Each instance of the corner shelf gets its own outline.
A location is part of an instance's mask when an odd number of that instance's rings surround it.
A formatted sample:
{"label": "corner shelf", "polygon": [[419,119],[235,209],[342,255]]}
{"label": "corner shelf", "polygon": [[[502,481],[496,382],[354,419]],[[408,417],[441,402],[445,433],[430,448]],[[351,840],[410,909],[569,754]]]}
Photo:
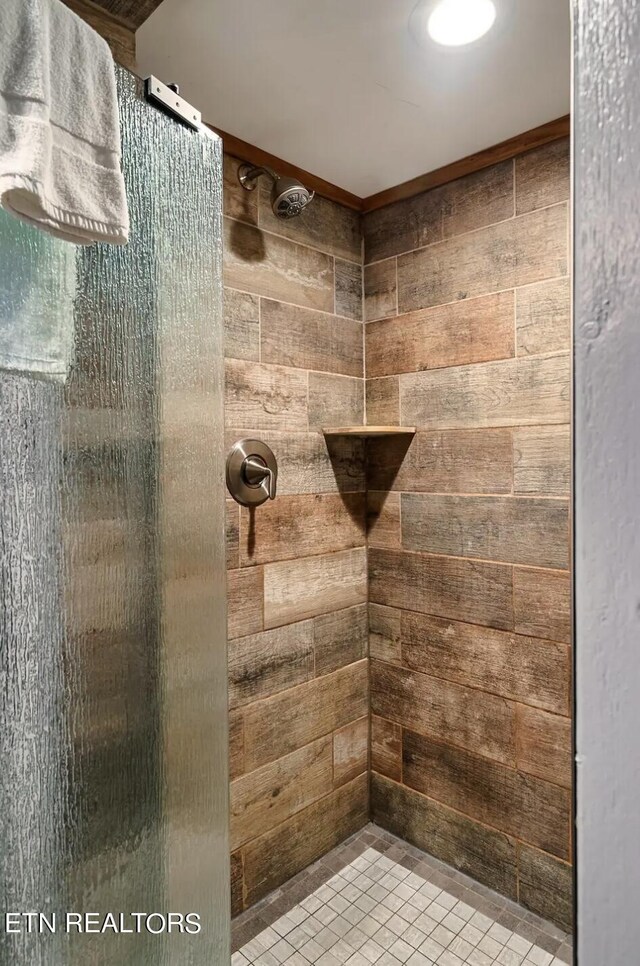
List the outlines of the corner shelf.
{"label": "corner shelf", "polygon": [[369,426],[324,427],[321,431],[326,436],[346,436],[377,437],[399,435],[413,435],[417,432],[415,427],[377,425]]}

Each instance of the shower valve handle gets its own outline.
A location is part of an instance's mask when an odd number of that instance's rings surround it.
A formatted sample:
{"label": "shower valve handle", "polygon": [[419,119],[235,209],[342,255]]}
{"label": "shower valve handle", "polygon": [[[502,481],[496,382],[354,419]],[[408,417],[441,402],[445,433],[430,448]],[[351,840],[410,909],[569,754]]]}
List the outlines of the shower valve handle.
{"label": "shower valve handle", "polygon": [[263,441],[255,439],[241,439],[234,444],[227,458],[226,469],[226,481],[229,492],[239,504],[249,507],[260,505],[269,499],[274,500],[276,496],[277,462],[274,453]]}

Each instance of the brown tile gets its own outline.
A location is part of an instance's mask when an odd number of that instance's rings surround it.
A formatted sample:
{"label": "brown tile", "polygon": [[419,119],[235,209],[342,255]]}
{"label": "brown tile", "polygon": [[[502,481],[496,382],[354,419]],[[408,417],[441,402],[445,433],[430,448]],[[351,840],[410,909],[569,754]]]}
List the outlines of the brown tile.
{"label": "brown tile", "polygon": [[307,397],[307,373],[293,369],[238,360],[227,360],[225,366],[225,418],[227,426],[244,428],[254,433],[261,430],[304,431],[308,430]]}
{"label": "brown tile", "polygon": [[263,629],[263,568],[252,568],[248,569],[227,571],[227,584],[228,632],[229,639],[255,633]]}
{"label": "brown tile", "polygon": [[516,715],[517,757],[517,769],[571,789],[572,781],[572,752],[571,719],[554,714],[550,714],[536,708],[518,705]]}
{"label": "brown tile", "polygon": [[365,214],[363,220],[365,263],[374,262],[439,241],[443,237],[442,224],[441,192],[437,191],[425,192]]}
{"label": "brown tile", "polygon": [[516,849],[514,840],[507,835],[485,827],[417,792],[373,773],[371,787],[371,804],[373,820],[471,876],[508,896],[516,897]]}
{"label": "brown tile", "polygon": [[513,573],[515,630],[519,633],[570,643],[571,639],[571,591],[569,574],[559,573],[515,567]]}
{"label": "brown tile", "polygon": [[335,311],[337,315],[354,319],[359,321],[363,321],[363,289],[362,266],[353,262],[336,259],[335,264]]}
{"label": "brown tile", "polygon": [[568,931],[572,929],[573,911],[572,894],[573,890],[572,873],[570,865],[540,851],[521,844],[519,848],[519,900],[523,905]]}
{"label": "brown tile", "polygon": [[[260,430],[260,438],[271,447],[278,461],[277,499],[284,494],[365,491],[364,459],[364,441],[356,437],[335,437],[328,441],[321,433],[283,432]],[[225,445],[227,450],[240,438],[247,435],[247,430],[231,429],[225,435]]]}
{"label": "brown tile", "polygon": [[274,215],[270,201],[271,185],[267,179],[262,179],[260,186],[260,201],[259,222],[261,228],[340,258],[361,261],[362,242],[360,222],[361,218],[360,213],[316,194],[312,204],[294,219],[281,219]]}
{"label": "brown tile", "polygon": [[334,283],[333,260],[330,256],[295,243],[237,220],[224,218],[224,278],[226,286],[255,294],[329,312],[334,310]]}
{"label": "brown tile", "polygon": [[569,496],[571,480],[571,433],[569,425],[557,427],[533,427],[513,430],[514,492],[520,494],[539,494],[546,497],[557,496]]}
{"label": "brown tile", "polygon": [[446,240],[417,251],[398,257],[398,308],[400,313],[508,289],[567,274],[567,240],[568,234],[567,205],[553,207],[530,213],[475,232]]}
{"label": "brown tile", "polygon": [[371,657],[384,662],[401,664],[401,611],[390,607],[369,603],[368,607],[369,615],[369,648]]}
{"label": "brown tile", "polygon": [[411,312],[401,316],[374,321],[365,326],[367,378],[489,361],[515,356],[514,333],[514,292],[501,293]]}
{"label": "brown tile", "polygon": [[368,764],[369,717],[366,715],[336,731],[333,736],[333,774],[334,788],[342,785],[367,772]]}
{"label": "brown tile", "polygon": [[570,657],[567,645],[518,635],[481,626],[445,620],[413,612],[402,611],[402,663],[408,668],[528,704],[560,714],[569,712]]}
{"label": "brown tile", "polygon": [[230,810],[231,848],[236,849],[272,829],[332,790],[333,775],[332,736],[325,736],[279,759],[249,773],[231,782]]}
{"label": "brown tile", "polygon": [[517,355],[544,354],[571,349],[571,278],[562,278],[543,282],[516,290],[516,337]]}
{"label": "brown tile", "polygon": [[566,570],[569,565],[569,501],[491,496],[466,496],[410,493],[402,495],[402,544],[404,549],[415,551],[491,560]]}
{"label": "brown tile", "polygon": [[509,493],[512,487],[512,439],[510,429],[481,429],[444,432],[418,432],[412,437],[373,438],[368,441],[367,454],[368,486],[372,489],[416,492]]}
{"label": "brown tile", "polygon": [[[515,708],[511,703],[499,697],[467,688],[430,676],[372,660],[370,673],[371,707],[372,713],[414,731],[442,740],[455,740],[456,744],[503,763],[515,763]],[[405,773],[404,782],[409,784]]]}
{"label": "brown tile", "polygon": [[479,821],[563,858],[568,858],[571,799],[568,791],[550,783],[519,772],[499,763],[412,732],[403,730],[403,780],[405,784]]}
{"label": "brown tile", "polygon": [[239,710],[231,710],[229,713],[229,772],[231,780],[237,777],[244,773],[244,721],[242,712]]}
{"label": "brown tile", "polygon": [[345,493],[341,494],[323,494],[281,495],[256,510],[241,508],[240,560],[242,566],[330,553],[365,545],[366,517],[365,493]]}
{"label": "brown tile", "polygon": [[402,778],[402,726],[373,714],[371,720],[371,767],[373,771],[399,782]]}
{"label": "brown tile", "polygon": [[336,730],[368,713],[368,688],[367,661],[361,661],[283,692],[264,701],[257,702],[245,708],[245,770],[249,771],[289,753],[332,731]]}
{"label": "brown tile", "polygon": [[249,360],[258,361],[260,356],[260,319],[259,299],[252,295],[229,288],[224,289],[224,353],[226,357]]}
{"label": "brown tile", "polygon": [[230,708],[236,708],[285,690],[314,677],[313,625],[311,621],[304,621],[230,641],[228,661]]}
{"label": "brown tile", "polygon": [[516,208],[518,214],[569,200],[570,194],[570,138],[564,138],[528,152],[515,159],[516,183]]}
{"label": "brown tile", "polygon": [[358,605],[314,618],[314,637],[315,671],[317,677],[367,657],[368,652],[367,629],[367,604]]}
{"label": "brown tile", "polygon": [[513,610],[511,568],[503,565],[443,557],[373,549],[369,552],[369,597],[372,602],[405,609],[414,609],[424,613],[506,629],[513,629]]}
{"label": "brown tile", "polygon": [[314,372],[309,372],[309,428],[318,431],[323,427],[354,425],[361,425],[364,421],[364,379]]}
{"label": "brown tile", "polygon": [[243,910],[243,865],[241,852],[238,851],[231,854],[231,915],[234,916]]}
{"label": "brown tile", "polygon": [[451,182],[436,190],[442,193],[443,234],[445,238],[471,231],[511,218],[514,213],[514,182],[513,161],[510,159]]}
{"label": "brown tile", "polygon": [[261,357],[263,362],[287,366],[363,377],[363,336],[361,323],[321,312],[263,298],[261,305]]}
{"label": "brown tile", "polygon": [[386,317],[397,314],[397,288],[396,284],[397,274],[397,265],[395,257],[364,266],[364,316],[365,322]]}
{"label": "brown tile", "polygon": [[236,569],[240,567],[239,558],[239,527],[240,517],[239,513],[240,507],[232,498],[225,501],[226,556],[226,563],[227,569]]}
{"label": "brown tile", "polygon": [[400,421],[399,404],[399,384],[397,376],[384,378],[366,380],[366,419],[367,425],[399,425]]}
{"label": "brown tile", "polygon": [[248,844],[244,850],[244,869],[247,904],[251,904],[315,860],[366,823],[368,810],[367,776],[363,775],[303,810],[270,832]]}
{"label": "brown tile", "polygon": [[401,543],[400,510],[400,494],[376,491],[367,491],[367,534],[368,546],[381,548],[400,549]]}
{"label": "brown tile", "polygon": [[258,219],[258,193],[245,190],[241,185],[238,179],[238,168],[243,162],[225,153],[223,168],[224,173],[223,186],[223,202],[224,214],[229,217],[255,225]]}
{"label": "brown tile", "polygon": [[366,602],[367,595],[366,550],[362,548],[324,555],[269,564],[264,567],[264,614],[265,628],[274,627]]}
{"label": "brown tile", "polygon": [[567,353],[543,357],[529,357],[440,370],[434,370],[400,376],[401,422],[425,430],[452,429],[568,423],[570,419],[570,359]]}

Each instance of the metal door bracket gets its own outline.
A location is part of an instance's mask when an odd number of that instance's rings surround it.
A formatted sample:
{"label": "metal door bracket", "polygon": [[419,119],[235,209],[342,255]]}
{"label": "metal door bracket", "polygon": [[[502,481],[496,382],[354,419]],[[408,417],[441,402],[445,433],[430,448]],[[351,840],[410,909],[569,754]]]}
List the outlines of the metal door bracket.
{"label": "metal door bracket", "polygon": [[145,96],[148,101],[189,126],[197,130],[201,125],[201,113],[179,95],[178,84],[167,85],[151,74],[145,81]]}

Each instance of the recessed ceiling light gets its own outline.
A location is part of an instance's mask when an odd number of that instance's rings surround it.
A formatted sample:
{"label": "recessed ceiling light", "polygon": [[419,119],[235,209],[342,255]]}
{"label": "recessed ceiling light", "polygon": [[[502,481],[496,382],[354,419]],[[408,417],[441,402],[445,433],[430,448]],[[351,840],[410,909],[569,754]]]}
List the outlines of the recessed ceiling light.
{"label": "recessed ceiling light", "polygon": [[440,0],[429,16],[427,27],[431,38],[439,44],[447,46],[460,46],[471,43],[485,34],[492,26],[496,17],[496,9],[493,0]]}

